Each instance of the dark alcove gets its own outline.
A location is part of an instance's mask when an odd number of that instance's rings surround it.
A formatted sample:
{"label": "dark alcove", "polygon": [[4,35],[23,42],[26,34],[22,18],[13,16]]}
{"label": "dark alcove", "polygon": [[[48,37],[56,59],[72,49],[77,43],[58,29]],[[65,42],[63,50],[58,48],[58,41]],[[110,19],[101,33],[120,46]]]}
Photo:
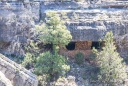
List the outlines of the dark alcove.
{"label": "dark alcove", "polygon": [[46,50],[52,50],[53,45],[51,44],[46,44],[41,43],[39,44],[38,45],[38,46],[41,50],[46,51],[44,50],[48,51]]}
{"label": "dark alcove", "polygon": [[67,50],[74,50],[75,48],[75,43],[77,42],[71,42],[66,46]]}
{"label": "dark alcove", "polygon": [[94,46],[96,49],[101,49],[101,43],[97,41],[93,41],[91,46],[91,50]]}

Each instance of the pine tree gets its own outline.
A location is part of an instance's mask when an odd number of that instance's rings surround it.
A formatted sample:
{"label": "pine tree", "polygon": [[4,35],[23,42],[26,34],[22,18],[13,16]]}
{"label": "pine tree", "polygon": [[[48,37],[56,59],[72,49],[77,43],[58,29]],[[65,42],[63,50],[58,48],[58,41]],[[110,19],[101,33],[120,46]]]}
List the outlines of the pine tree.
{"label": "pine tree", "polygon": [[53,79],[56,80],[53,78],[56,78],[60,75],[64,75],[68,70],[69,72],[70,67],[71,66],[67,65],[66,60],[63,56],[56,54],[58,53],[54,54],[51,54],[50,52],[46,52],[41,54],[37,57],[37,62],[35,66],[35,73],[38,75],[44,75],[44,74],[48,76],[46,77],[49,77],[52,81]]}
{"label": "pine tree", "polygon": [[117,86],[115,85],[121,86],[121,85],[127,77],[126,68],[126,66],[124,62],[123,63],[123,58],[120,57],[118,51],[117,53],[116,48],[114,44],[113,38],[113,34],[112,32],[108,32],[105,37],[104,42],[105,40],[105,47],[102,48],[104,49],[100,52],[99,53],[96,49],[96,53],[98,61],[97,62],[100,69],[99,77],[99,81],[100,80],[102,84],[109,86]]}
{"label": "pine tree", "polygon": [[37,29],[41,31],[43,35],[40,36],[40,40],[45,44],[53,44],[53,49],[54,51],[56,47],[61,48],[59,47],[67,45],[70,41],[71,41],[72,37],[69,30],[68,31],[63,21],[60,19],[59,14],[55,13],[57,12],[51,11],[46,13],[47,18],[46,19],[46,23],[42,25],[37,27]]}
{"label": "pine tree", "polygon": [[46,23],[40,26],[37,26],[38,34],[40,33],[41,34],[39,40],[45,44],[52,44],[53,46],[53,53],[47,52],[40,54],[37,59],[35,67],[35,71],[37,75],[41,75],[45,74],[49,76],[51,81],[54,80],[55,80],[56,76],[62,75],[66,73],[70,68],[70,67],[71,66],[67,65],[66,60],[63,56],[59,55],[58,54],[58,50],[59,50],[61,46],[65,46],[66,45],[71,41],[72,37],[70,33],[70,31],[68,31],[64,23],[60,18],[59,14],[58,14],[55,12],[51,11],[46,13]]}

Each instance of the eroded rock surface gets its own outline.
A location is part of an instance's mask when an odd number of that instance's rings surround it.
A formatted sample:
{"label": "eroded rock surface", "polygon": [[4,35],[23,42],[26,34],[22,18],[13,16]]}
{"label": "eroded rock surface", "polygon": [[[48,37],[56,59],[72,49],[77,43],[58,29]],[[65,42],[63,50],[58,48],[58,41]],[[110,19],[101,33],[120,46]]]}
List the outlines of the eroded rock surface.
{"label": "eroded rock surface", "polygon": [[34,33],[33,35],[35,23],[37,21],[39,21],[39,4],[38,2],[33,3],[29,3],[28,5],[28,3],[16,2],[6,3],[8,2],[3,2],[1,3],[0,4],[0,52],[5,53],[3,54],[7,54],[9,55],[14,54],[18,56],[20,56],[24,55],[24,48],[28,43],[29,45],[29,40],[33,37]]}
{"label": "eroded rock surface", "polygon": [[105,34],[109,31],[113,31],[115,38],[116,42],[120,52],[122,52],[127,55],[128,53],[128,46],[127,42],[128,36],[128,28],[127,30],[128,24],[128,13],[127,9],[128,5],[128,1],[126,0],[108,0],[110,1],[102,0],[87,0],[87,2],[83,0],[83,2],[76,2],[73,0],[70,1],[72,2],[54,2],[54,0],[50,2],[45,0],[41,0],[40,3],[38,0],[34,0],[34,2],[28,1],[30,0],[25,0],[23,3],[22,0],[2,0],[5,2],[0,2],[0,49],[2,53],[9,54],[9,55],[14,54],[20,56],[24,55],[24,47],[29,44],[30,38],[31,40],[34,36],[33,32],[34,32],[35,28],[34,26],[41,23],[45,18],[45,13],[50,10],[53,10],[61,14],[66,13],[65,17],[61,16],[61,17],[66,23],[67,28],[69,29],[73,37],[72,41],[97,41],[100,39],[104,39]]}
{"label": "eroded rock surface", "polygon": [[38,85],[38,81],[35,75],[33,74],[29,71],[17,64],[1,54],[0,55],[0,86],[36,86]]}
{"label": "eroded rock surface", "polygon": [[5,77],[5,76],[0,70],[0,86],[12,86],[11,81]]}

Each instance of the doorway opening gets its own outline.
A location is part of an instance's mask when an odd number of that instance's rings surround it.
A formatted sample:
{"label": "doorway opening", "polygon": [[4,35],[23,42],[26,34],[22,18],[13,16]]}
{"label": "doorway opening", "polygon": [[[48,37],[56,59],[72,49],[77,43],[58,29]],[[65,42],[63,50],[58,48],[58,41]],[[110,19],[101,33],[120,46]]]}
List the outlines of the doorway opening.
{"label": "doorway opening", "polygon": [[66,47],[67,50],[74,50],[75,48],[75,43],[77,42],[70,42]]}
{"label": "doorway opening", "polygon": [[102,47],[102,42],[94,41],[92,41],[91,49],[93,49],[93,47],[96,49],[101,49]]}

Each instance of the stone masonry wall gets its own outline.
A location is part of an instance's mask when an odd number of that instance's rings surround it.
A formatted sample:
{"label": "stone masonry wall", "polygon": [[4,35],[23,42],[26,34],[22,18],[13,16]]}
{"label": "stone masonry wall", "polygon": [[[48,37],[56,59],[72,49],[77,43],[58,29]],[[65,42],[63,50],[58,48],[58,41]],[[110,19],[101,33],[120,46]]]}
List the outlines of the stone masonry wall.
{"label": "stone masonry wall", "polygon": [[73,50],[67,50],[66,47],[61,48],[60,50],[60,54],[65,55],[63,56],[68,56],[72,58],[74,58],[75,55],[80,51],[81,52],[87,57],[92,53],[91,48],[92,42],[90,41],[82,41],[84,42],[80,41],[77,41],[75,44],[75,49]]}
{"label": "stone masonry wall", "polygon": [[83,41],[79,41],[75,43],[75,50],[90,50],[91,48],[92,42],[90,41],[85,41],[81,42]]}

